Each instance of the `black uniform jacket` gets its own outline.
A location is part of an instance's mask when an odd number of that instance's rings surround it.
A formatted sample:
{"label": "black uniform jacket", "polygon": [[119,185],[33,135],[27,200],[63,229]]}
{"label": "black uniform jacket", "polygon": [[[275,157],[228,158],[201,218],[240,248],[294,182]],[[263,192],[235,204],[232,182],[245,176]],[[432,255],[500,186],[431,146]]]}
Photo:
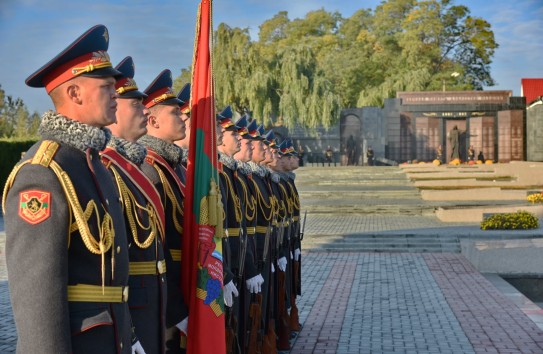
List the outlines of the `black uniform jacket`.
{"label": "black uniform jacket", "polygon": [[[136,334],[147,354],[163,353],[165,349],[165,326],[167,285],[166,278],[166,267],[163,244],[164,238],[164,210],[158,192],[153,184],[139,168],[139,161],[131,161],[129,156],[124,149],[116,150],[108,147],[102,154],[102,161],[110,172],[119,190],[123,203],[127,236],[128,236],[130,266],[129,270],[130,276],[129,280],[130,290],[129,305],[132,319]],[[140,144],[141,150],[141,162],[145,157],[145,148]],[[133,148],[127,151],[134,151],[137,145],[133,143],[123,142]]]}

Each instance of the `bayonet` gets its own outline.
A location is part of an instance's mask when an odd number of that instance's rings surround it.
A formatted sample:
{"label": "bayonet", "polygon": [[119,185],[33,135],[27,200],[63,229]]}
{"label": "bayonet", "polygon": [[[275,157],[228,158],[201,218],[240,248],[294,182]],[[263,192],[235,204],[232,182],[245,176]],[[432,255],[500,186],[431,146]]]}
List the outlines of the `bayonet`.
{"label": "bayonet", "polygon": [[304,235],[305,231],[305,226],[307,218],[307,209],[304,213],[304,218],[301,231],[300,234],[300,240],[303,240]]}

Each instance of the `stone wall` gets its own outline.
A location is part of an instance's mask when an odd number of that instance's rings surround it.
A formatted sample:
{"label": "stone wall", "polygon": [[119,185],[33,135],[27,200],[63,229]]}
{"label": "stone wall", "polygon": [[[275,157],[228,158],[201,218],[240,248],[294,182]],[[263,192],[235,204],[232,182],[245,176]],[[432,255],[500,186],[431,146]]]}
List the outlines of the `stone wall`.
{"label": "stone wall", "polygon": [[535,103],[526,108],[526,134],[527,156],[527,161],[536,161],[540,162],[543,161],[543,102],[541,99]]}

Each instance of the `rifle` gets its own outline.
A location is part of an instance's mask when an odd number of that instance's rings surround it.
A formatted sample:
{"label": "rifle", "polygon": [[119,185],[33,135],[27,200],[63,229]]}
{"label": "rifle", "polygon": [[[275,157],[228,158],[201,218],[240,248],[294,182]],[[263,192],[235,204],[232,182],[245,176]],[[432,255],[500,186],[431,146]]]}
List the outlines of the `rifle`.
{"label": "rifle", "polygon": [[254,301],[251,303],[249,316],[251,319],[251,328],[249,334],[249,341],[247,351],[247,353],[252,354],[261,354],[261,343],[258,339],[260,330],[260,326],[262,313],[261,309],[262,305],[262,294],[252,294]]}
{"label": "rifle", "polygon": [[[296,298],[299,293],[300,295],[301,283],[300,275],[301,255],[300,260],[294,259],[292,263],[292,278],[293,276],[291,295],[290,301],[291,303],[290,322],[290,326],[293,331],[301,331],[301,326],[299,322],[299,311],[296,304]],[[295,234],[299,234],[300,245],[301,247],[301,240],[303,237],[305,227],[305,223],[307,216],[307,210],[304,215],[304,220],[302,225],[302,229],[300,231],[300,225],[298,222]],[[296,248],[296,245],[293,247]]]}
{"label": "rifle", "polygon": [[[270,268],[269,284],[268,289],[267,314],[268,319],[267,326],[267,332],[263,338],[262,349],[262,354],[277,354],[277,335],[275,331],[275,313],[274,309],[275,303],[275,279],[274,273],[272,273]],[[271,252],[270,258],[272,263],[274,258],[275,248],[270,248],[271,238],[271,228],[269,224],[267,231],[267,241],[265,238],[265,248]],[[276,224],[276,218],[274,217],[273,223]]]}
{"label": "rifle", "polygon": [[291,292],[290,303],[291,303],[290,322],[290,327],[292,331],[300,332],[301,326],[299,322],[299,311],[296,304],[296,290],[298,286],[299,279],[298,274],[300,266],[300,262],[295,260],[293,262],[293,288]]}
{"label": "rifle", "polygon": [[[261,325],[262,319],[262,306],[263,298],[261,293],[257,294],[251,294],[251,302],[249,310],[249,317],[251,320],[251,327],[249,331],[247,336],[248,342],[246,350],[248,354],[261,354],[262,340],[262,336],[260,332]],[[265,264],[267,253],[266,246],[266,242],[269,237],[269,225],[266,232],[264,249],[263,252],[263,260],[258,263],[258,269],[261,274],[263,270],[263,265]]]}
{"label": "rifle", "polygon": [[304,214],[304,220],[302,225],[301,232],[299,232],[299,237],[300,241],[302,241],[304,237],[305,230],[305,226],[307,217],[307,209]]}
{"label": "rifle", "polygon": [[278,273],[278,312],[279,317],[278,336],[279,337],[278,344],[278,350],[290,350],[290,345],[289,341],[290,337],[289,322],[290,322],[289,317],[287,310],[286,303],[286,273],[279,270]]}
{"label": "rifle", "polygon": [[[278,341],[278,350],[290,350],[290,345],[289,341],[290,337],[290,333],[289,324],[290,322],[286,304],[286,297],[287,293],[286,286],[286,271],[284,272],[278,269],[278,314],[279,318],[278,333],[279,340]],[[282,243],[284,236],[284,218],[280,225],[281,225],[279,233],[280,235],[279,239],[280,241],[279,245],[282,247]]]}
{"label": "rifle", "polygon": [[226,323],[226,353],[231,354],[235,353],[235,347],[236,337],[235,330],[237,327],[237,321],[232,313],[232,309],[226,306],[225,305]]}

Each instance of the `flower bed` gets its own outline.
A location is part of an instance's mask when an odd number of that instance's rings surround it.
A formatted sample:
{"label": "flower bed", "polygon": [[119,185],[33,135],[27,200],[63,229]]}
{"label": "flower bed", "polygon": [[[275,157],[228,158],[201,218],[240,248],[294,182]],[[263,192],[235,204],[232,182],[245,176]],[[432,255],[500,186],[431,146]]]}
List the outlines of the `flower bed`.
{"label": "flower bed", "polygon": [[537,217],[531,213],[526,211],[520,210],[515,213],[505,213],[495,214],[487,218],[482,221],[480,226],[482,230],[511,230],[534,229],[539,227],[539,222]]}
{"label": "flower bed", "polygon": [[543,203],[543,193],[535,193],[528,196],[527,197],[527,201],[533,204],[538,203]]}

